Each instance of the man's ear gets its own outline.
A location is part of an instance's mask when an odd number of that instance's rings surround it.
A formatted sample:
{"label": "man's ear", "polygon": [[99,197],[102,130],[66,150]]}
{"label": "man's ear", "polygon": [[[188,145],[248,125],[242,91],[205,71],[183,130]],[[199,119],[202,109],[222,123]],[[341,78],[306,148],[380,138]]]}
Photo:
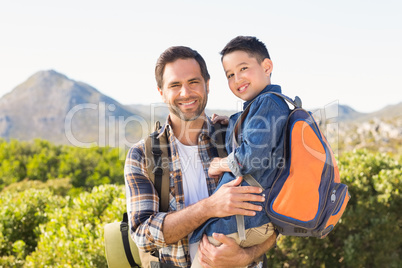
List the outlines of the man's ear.
{"label": "man's ear", "polygon": [[265,71],[266,75],[270,76],[272,72],[273,68],[273,64],[271,60],[267,58],[265,58],[262,63],[262,67],[264,68],[264,73]]}
{"label": "man's ear", "polygon": [[163,90],[161,88],[157,87],[158,91],[160,94],[162,98],[162,101],[166,103],[165,98],[163,92]]}
{"label": "man's ear", "polygon": [[209,79],[206,83],[206,89],[208,95],[209,93],[209,81],[210,81]]}

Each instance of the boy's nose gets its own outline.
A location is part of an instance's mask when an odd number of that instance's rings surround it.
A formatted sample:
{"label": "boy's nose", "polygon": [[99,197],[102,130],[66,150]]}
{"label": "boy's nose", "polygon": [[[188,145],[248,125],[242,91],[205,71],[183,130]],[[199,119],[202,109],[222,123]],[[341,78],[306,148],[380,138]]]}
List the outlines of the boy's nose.
{"label": "boy's nose", "polygon": [[242,80],[240,75],[238,74],[236,74],[234,75],[235,79],[236,84],[237,83]]}

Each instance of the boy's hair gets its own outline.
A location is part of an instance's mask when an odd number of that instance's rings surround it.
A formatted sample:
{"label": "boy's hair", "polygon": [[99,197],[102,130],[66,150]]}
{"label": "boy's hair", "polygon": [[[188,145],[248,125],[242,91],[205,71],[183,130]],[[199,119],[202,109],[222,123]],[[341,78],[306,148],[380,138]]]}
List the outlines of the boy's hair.
{"label": "boy's hair", "polygon": [[163,83],[163,77],[164,71],[166,64],[171,63],[179,59],[195,59],[198,63],[200,67],[202,78],[207,82],[210,78],[205,61],[200,54],[196,51],[188,47],[182,46],[172,46],[165,50],[159,57],[156,64],[155,71],[155,76],[158,88],[162,89]]}
{"label": "boy's hair", "polygon": [[237,36],[228,43],[223,49],[220,53],[222,57],[221,56],[221,61],[225,55],[231,53],[235,51],[243,51],[249,54],[250,57],[255,57],[260,65],[266,57],[267,58],[270,59],[270,56],[266,47],[264,43],[259,40],[255,37],[249,36]]}

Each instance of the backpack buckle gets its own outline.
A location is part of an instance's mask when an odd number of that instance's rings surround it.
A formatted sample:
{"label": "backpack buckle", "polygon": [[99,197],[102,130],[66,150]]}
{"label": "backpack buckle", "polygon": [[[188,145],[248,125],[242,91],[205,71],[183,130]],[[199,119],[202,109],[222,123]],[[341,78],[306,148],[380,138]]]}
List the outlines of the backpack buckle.
{"label": "backpack buckle", "polygon": [[161,156],[162,154],[162,150],[159,148],[153,148],[152,150],[152,154],[157,156]]}
{"label": "backpack buckle", "polygon": [[121,234],[128,235],[128,224],[125,222],[121,222],[120,227],[120,231],[123,233]]}

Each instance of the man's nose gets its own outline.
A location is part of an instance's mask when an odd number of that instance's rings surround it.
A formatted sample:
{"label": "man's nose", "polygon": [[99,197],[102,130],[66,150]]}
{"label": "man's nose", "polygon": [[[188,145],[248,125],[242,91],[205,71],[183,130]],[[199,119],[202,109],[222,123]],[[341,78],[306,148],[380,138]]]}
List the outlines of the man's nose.
{"label": "man's nose", "polygon": [[190,89],[187,85],[183,85],[180,92],[180,96],[182,97],[186,97],[190,95]]}

